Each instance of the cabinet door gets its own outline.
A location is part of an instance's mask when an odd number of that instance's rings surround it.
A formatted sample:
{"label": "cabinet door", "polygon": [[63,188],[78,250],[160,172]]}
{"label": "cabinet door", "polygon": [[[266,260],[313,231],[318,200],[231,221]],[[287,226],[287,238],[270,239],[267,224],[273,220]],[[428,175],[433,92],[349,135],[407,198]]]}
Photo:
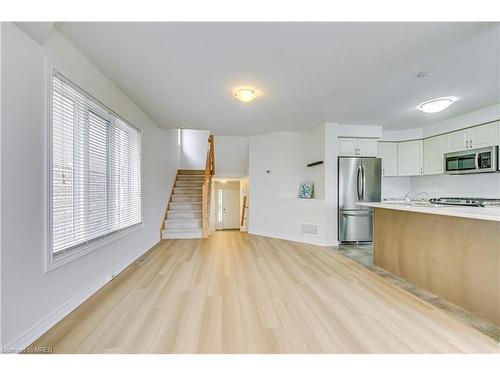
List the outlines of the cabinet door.
{"label": "cabinet door", "polygon": [[423,156],[424,164],[424,174],[428,175],[437,174],[443,174],[444,160],[443,161],[444,149],[444,136],[436,136],[424,140],[424,152]]}
{"label": "cabinet door", "polygon": [[498,140],[499,136],[498,131],[498,122],[494,122],[488,124],[477,126],[470,129],[470,135],[472,143],[472,148],[479,148],[493,146],[498,144]]}
{"label": "cabinet door", "polygon": [[446,152],[453,152],[466,150],[468,148],[469,134],[469,129],[465,129],[459,131],[453,132],[446,135],[446,141],[447,143]]}
{"label": "cabinet door", "polygon": [[358,138],[357,143],[359,151],[359,156],[372,157],[376,157],[377,155],[377,141],[376,139],[364,138]]}
{"label": "cabinet door", "polygon": [[398,176],[398,147],[396,142],[378,142],[378,155],[382,160],[382,176]]}
{"label": "cabinet door", "polygon": [[356,156],[357,143],[357,139],[355,138],[339,138],[338,141],[339,152],[339,156]]}
{"label": "cabinet door", "polygon": [[424,141],[420,140],[413,141],[401,142],[398,145],[398,176],[410,176],[419,175],[423,174],[423,142]]}

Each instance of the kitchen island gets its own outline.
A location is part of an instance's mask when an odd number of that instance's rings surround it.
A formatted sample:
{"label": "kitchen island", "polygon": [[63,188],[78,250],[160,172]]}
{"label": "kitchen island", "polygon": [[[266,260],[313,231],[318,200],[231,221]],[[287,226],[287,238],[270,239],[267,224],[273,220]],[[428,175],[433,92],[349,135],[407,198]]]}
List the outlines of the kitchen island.
{"label": "kitchen island", "polygon": [[500,207],[469,207],[435,206],[428,204],[412,204],[376,202],[363,202],[358,205],[374,208],[374,264],[407,281],[475,314],[500,326]]}

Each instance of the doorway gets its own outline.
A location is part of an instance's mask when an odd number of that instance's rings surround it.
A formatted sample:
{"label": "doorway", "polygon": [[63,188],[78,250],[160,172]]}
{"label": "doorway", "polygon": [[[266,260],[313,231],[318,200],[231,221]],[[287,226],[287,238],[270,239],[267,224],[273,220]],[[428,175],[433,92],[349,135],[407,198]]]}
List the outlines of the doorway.
{"label": "doorway", "polygon": [[215,198],[216,226],[216,230],[221,230],[240,229],[240,184],[239,180],[226,180],[222,179],[215,182]]}

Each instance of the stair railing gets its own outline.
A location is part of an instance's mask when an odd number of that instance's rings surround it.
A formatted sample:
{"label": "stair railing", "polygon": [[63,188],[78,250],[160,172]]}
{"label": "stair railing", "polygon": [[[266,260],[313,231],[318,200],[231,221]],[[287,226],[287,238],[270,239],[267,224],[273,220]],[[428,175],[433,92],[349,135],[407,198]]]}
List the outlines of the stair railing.
{"label": "stair railing", "polygon": [[214,136],[210,135],[208,138],[208,145],[206,161],[203,183],[202,188],[202,238],[208,238],[209,234],[209,199],[211,192],[210,190],[212,177],[215,173],[214,141]]}

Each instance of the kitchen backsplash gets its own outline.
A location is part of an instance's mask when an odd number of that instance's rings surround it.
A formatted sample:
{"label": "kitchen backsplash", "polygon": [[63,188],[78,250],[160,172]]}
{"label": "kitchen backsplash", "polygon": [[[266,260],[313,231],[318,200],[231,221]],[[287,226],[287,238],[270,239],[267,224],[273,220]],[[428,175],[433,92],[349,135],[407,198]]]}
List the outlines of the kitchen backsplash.
{"label": "kitchen backsplash", "polygon": [[411,184],[410,186],[412,191],[427,191],[431,197],[449,196],[456,197],[471,197],[494,198],[500,198],[500,171],[493,173],[484,173],[464,175],[443,175],[421,176],[411,177]]}
{"label": "kitchen backsplash", "polygon": [[382,192],[381,190],[382,199],[393,198],[400,198],[405,196],[405,194],[411,190],[411,177],[382,177]]}

